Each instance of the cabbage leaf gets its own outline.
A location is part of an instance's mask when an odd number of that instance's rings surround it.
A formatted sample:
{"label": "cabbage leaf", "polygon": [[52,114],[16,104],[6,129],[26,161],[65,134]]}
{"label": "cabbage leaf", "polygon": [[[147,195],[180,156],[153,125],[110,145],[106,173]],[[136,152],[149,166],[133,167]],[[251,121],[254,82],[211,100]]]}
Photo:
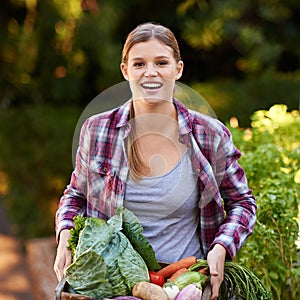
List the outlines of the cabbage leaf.
{"label": "cabbage leaf", "polygon": [[127,209],[122,207],[118,207],[116,213],[122,212],[122,217],[123,221],[122,224],[123,228],[122,231],[127,237],[136,251],[141,255],[147,265],[148,269],[153,271],[162,268],[159,264],[156,259],[154,250],[149,242],[143,234],[143,228],[138,219],[134,214],[134,213]]}
{"label": "cabbage leaf", "polygon": [[[113,217],[107,221],[97,218],[86,218],[84,227],[80,233],[72,264],[66,269],[66,280],[69,284],[72,290],[79,294],[91,296],[97,299],[108,298],[123,295],[130,295],[133,286],[140,281],[149,281],[149,276],[147,264],[139,253],[133,246],[128,238],[122,231],[124,223],[123,218],[124,213],[123,209],[119,209]],[[140,234],[140,228],[138,232],[131,231],[129,235]],[[151,246],[150,250],[154,251]]]}

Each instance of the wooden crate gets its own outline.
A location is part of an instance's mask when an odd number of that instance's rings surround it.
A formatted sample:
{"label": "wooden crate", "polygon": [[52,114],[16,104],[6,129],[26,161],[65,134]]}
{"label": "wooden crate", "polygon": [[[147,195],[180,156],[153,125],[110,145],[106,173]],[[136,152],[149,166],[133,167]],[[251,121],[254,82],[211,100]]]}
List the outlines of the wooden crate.
{"label": "wooden crate", "polygon": [[[56,300],[97,300],[94,298],[82,295],[76,294],[72,294],[67,292],[68,287],[66,282],[65,279],[62,279],[62,280],[58,285],[56,289]],[[202,296],[202,300],[209,300],[211,295],[211,287],[209,283],[204,290]]]}
{"label": "wooden crate", "polygon": [[[55,292],[56,298],[54,299],[59,300],[100,300],[91,297],[78,294],[73,294],[68,292],[68,284],[65,279],[66,278],[62,278],[62,279],[57,286]],[[162,266],[160,267],[164,267],[168,265],[168,263],[164,262],[160,262],[158,263]],[[109,298],[104,298],[107,299]]]}
{"label": "wooden crate", "polygon": [[68,285],[64,277],[59,283],[55,291],[56,298],[54,299],[59,300],[96,300],[96,299],[91,297],[78,294],[74,294],[67,292],[68,288]]}

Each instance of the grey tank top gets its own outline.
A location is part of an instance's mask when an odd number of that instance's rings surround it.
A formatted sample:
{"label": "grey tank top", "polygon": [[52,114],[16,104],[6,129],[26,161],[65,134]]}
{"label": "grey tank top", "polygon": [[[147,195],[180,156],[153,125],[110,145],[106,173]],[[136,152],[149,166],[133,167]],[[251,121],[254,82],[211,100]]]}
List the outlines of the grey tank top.
{"label": "grey tank top", "polygon": [[187,149],[181,159],[174,168],[162,176],[145,177],[137,183],[128,178],[124,203],[124,207],[130,209],[138,218],[144,229],[144,234],[149,241],[155,251],[157,260],[164,262],[172,262],[191,255],[201,257],[198,232],[199,216],[199,190],[197,182],[197,175],[193,170]]}

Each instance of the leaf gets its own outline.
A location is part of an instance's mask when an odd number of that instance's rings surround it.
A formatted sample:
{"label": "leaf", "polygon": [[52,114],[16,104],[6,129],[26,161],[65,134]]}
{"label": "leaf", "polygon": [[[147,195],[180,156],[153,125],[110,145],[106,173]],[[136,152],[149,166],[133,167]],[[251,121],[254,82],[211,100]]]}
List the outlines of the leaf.
{"label": "leaf", "polygon": [[67,268],[66,273],[66,281],[68,282],[75,292],[81,294],[99,298],[112,296],[112,286],[108,279],[108,273],[106,265],[103,258],[99,255],[93,251],[90,250],[83,253]]}
{"label": "leaf", "polygon": [[270,272],[269,273],[269,277],[273,280],[278,280],[279,277],[278,274],[272,271]]}
{"label": "leaf", "polygon": [[107,223],[103,219],[95,218],[87,218],[86,221],[85,226],[80,235],[78,244],[77,248],[75,252],[75,260],[81,254],[91,248],[99,255],[101,255],[101,253],[109,242],[112,236],[112,232],[114,231],[114,228],[110,228]]}
{"label": "leaf", "polygon": [[110,228],[114,230],[115,233],[121,231],[122,229],[122,224],[123,226],[122,221],[123,223],[122,218],[122,214],[120,213],[116,213],[115,215],[110,218],[107,222],[107,223],[110,227]]}
{"label": "leaf", "polygon": [[295,174],[294,179],[295,183],[300,184],[300,168]]}
{"label": "leaf", "polygon": [[[121,245],[121,243],[120,238],[118,233],[114,233],[111,240],[110,241],[102,253],[102,256],[106,264],[108,271],[108,277],[109,281],[112,285],[113,291],[113,295],[125,295],[129,294],[130,290],[128,288],[126,284],[125,279],[122,274],[118,263],[118,258]],[[145,264],[144,261],[143,264]]]}
{"label": "leaf", "polygon": [[119,207],[116,212],[117,214],[122,212],[123,216],[123,229],[122,231],[127,237],[134,248],[141,256],[145,262],[149,270],[156,270],[162,268],[159,264],[156,259],[154,250],[149,242],[143,234],[143,228],[138,219],[131,211],[123,207]]}
{"label": "leaf", "polygon": [[132,290],[133,286],[138,282],[144,281],[149,282],[149,275],[147,266],[142,258],[132,246],[125,235],[121,232],[118,233],[121,241],[121,246],[119,250],[118,263],[121,272],[126,279],[126,283],[129,289]]}
{"label": "leaf", "polygon": [[80,215],[76,215],[74,218],[74,229],[73,227],[70,231],[70,237],[68,240],[68,249],[71,250],[72,255],[72,259],[74,257],[76,249],[78,244],[79,236],[85,225],[85,223],[86,217],[84,217]]}

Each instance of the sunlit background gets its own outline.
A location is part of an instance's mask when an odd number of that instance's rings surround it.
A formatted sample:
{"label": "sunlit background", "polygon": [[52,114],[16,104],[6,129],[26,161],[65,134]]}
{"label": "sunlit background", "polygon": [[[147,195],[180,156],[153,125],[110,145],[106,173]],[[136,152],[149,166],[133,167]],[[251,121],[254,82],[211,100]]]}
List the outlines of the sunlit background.
{"label": "sunlit background", "polygon": [[[289,0],[223,0],[181,0],[167,1],[109,0],[2,0],[0,8],[0,205],[3,211],[2,223],[8,225],[8,230],[2,230],[3,237],[13,236],[20,242],[22,254],[35,239],[54,238],[54,216],[61,193],[68,182],[72,167],[72,139],[77,122],[86,106],[100,93],[123,80],[119,67],[122,47],[127,34],[137,25],[143,22],[152,21],[168,26],[175,34],[178,39],[185,68],[181,81],[203,96],[212,108],[218,118],[232,129],[234,140],[245,156],[242,160],[258,200],[261,211],[257,233],[248,243],[250,254],[249,261],[240,256],[241,261],[250,266],[263,277],[277,299],[294,299],[300,295],[299,270],[296,260],[297,250],[294,246],[297,241],[297,210],[299,201],[300,135],[299,116],[300,80],[300,2]],[[251,262],[251,258],[267,264],[260,268]],[[267,244],[260,244],[261,237],[270,237]],[[0,283],[4,277],[2,273],[3,258],[0,262]],[[21,299],[21,294],[9,297],[7,292],[6,299]],[[193,103],[193,109],[198,109],[201,104]],[[279,256],[274,256],[275,249],[279,249]],[[269,262],[273,260],[277,262],[277,267]],[[261,208],[268,207],[269,214]]]}

